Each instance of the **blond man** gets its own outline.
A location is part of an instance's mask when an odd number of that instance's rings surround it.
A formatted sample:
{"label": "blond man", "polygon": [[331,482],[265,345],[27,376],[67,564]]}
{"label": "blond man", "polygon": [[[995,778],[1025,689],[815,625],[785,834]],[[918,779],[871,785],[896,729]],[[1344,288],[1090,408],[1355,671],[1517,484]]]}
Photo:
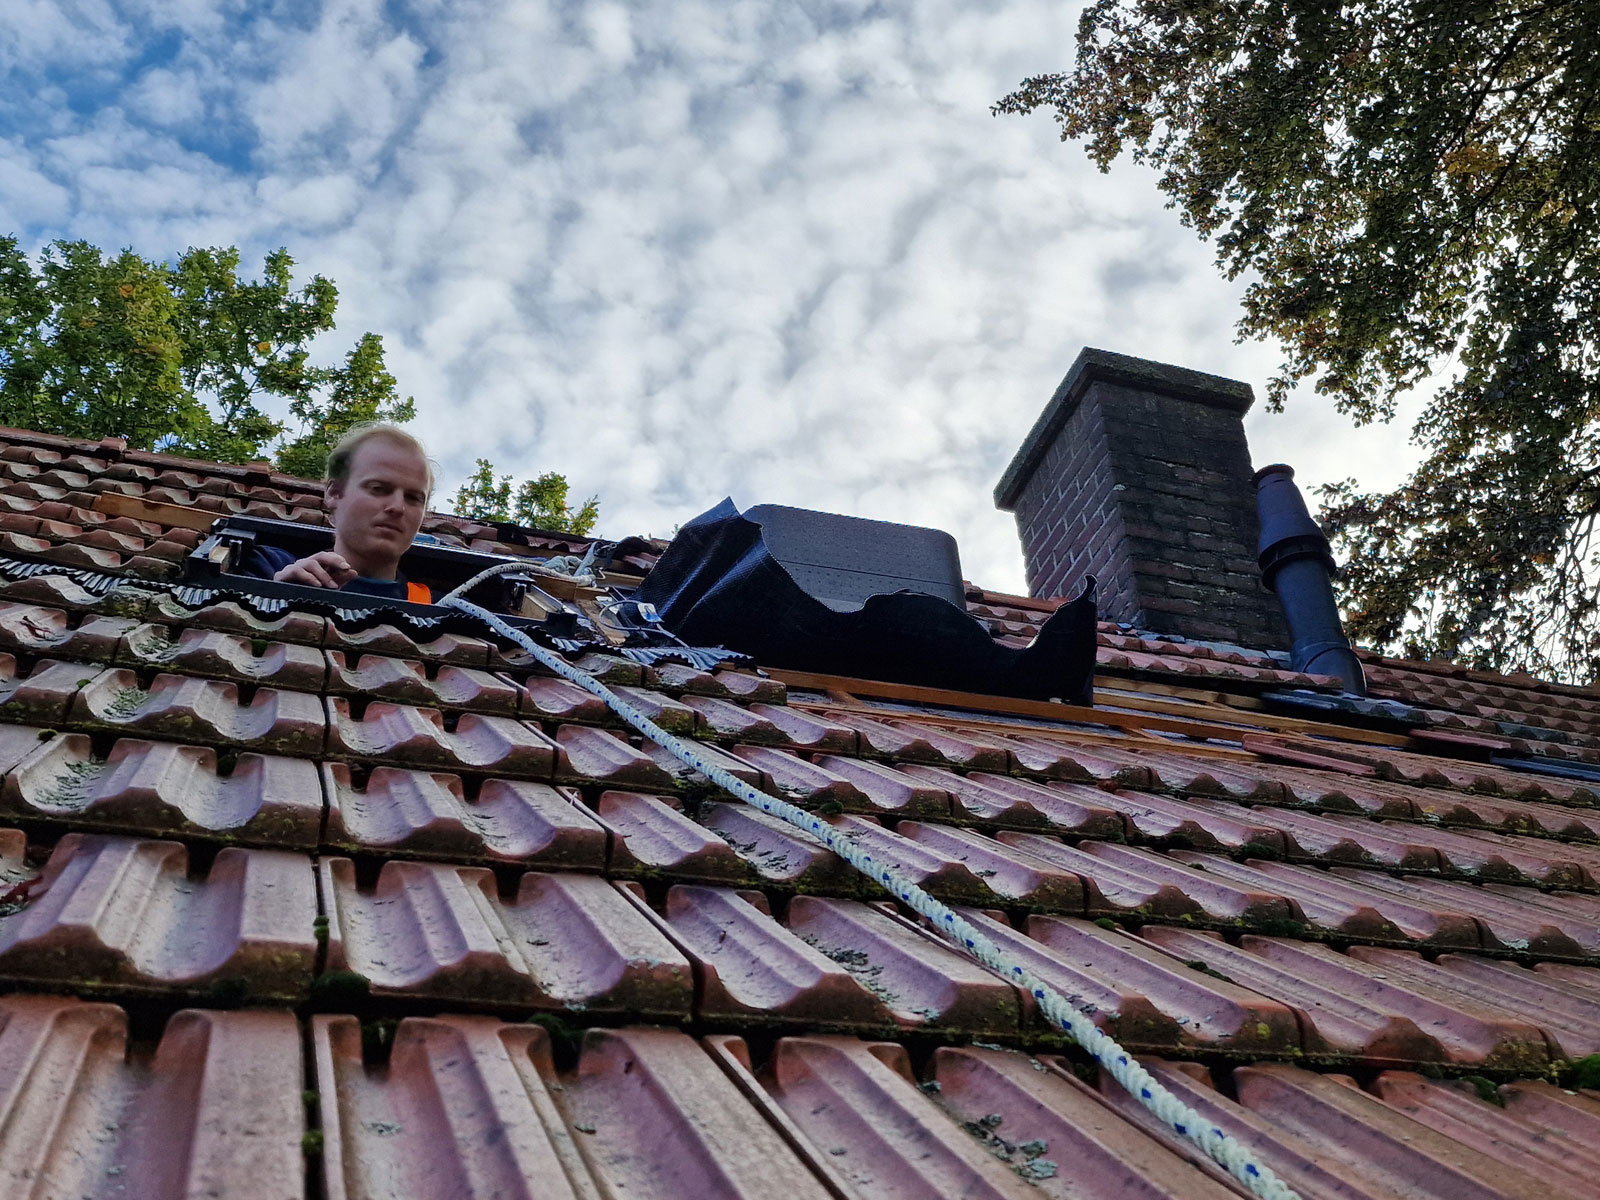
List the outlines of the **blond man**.
{"label": "blond man", "polygon": [[333,449],[327,458],[325,503],[335,535],[333,548],[297,559],[288,551],[258,543],[243,567],[243,573],[285,582],[427,603],[430,598],[426,585],[409,583],[399,571],[400,558],[411,546],[423,520],[433,482],[432,470],[420,441],[392,424],[375,423],[352,428]]}

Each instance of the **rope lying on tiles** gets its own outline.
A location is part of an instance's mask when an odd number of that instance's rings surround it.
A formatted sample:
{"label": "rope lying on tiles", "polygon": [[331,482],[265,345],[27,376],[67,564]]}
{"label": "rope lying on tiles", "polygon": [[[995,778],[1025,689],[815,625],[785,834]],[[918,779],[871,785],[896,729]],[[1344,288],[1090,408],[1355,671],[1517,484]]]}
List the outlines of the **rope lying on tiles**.
{"label": "rope lying on tiles", "polygon": [[1164,1124],[1199,1147],[1251,1191],[1265,1200],[1298,1200],[1298,1196],[1264,1164],[1255,1160],[1248,1149],[1183,1103],[1055,989],[1017,963],[981,931],[817,816],[757,789],[699,755],[693,743],[662,730],[641,711],[590,674],[575,667],[486,610],[463,599],[460,594],[481,580],[481,575],[437,602],[474,615],[502,636],[521,646],[543,665],[602,700],[611,709],[651,741],[734,796],[811,836],[929,920],[942,934],[992,970],[1029,991],[1048,1020],[1075,1041]]}

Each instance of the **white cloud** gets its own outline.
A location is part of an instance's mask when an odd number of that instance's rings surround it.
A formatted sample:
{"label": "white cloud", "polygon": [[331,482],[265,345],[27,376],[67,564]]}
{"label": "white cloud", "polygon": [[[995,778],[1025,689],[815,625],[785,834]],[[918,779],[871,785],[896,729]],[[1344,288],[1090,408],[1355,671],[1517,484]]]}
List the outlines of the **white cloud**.
{"label": "white cloud", "polygon": [[273,39],[269,46],[279,56],[267,81],[254,89],[246,105],[259,139],[261,159],[285,169],[314,170],[331,160],[370,163],[410,115],[423,48],[408,34],[385,26],[383,0],[329,0],[314,28]]}
{"label": "white cloud", "polygon": [[23,69],[30,63],[71,62],[84,69],[125,60],[132,51],[126,28],[108,0],[9,0],[0,27],[0,64],[11,69]]}
{"label": "white cloud", "polygon": [[[332,358],[367,328],[384,334],[392,368],[420,405],[417,426],[453,484],[482,455],[508,471],[565,470],[577,495],[600,494],[605,532],[666,531],[729,492],[744,506],[768,500],[945,527],[959,538],[968,576],[1002,589],[1023,586],[1012,518],[992,509],[991,487],[1081,346],[1091,344],[1248,379],[1261,388],[1276,361],[1267,349],[1231,343],[1238,287],[1219,281],[1208,254],[1164,207],[1147,173],[1123,164],[1101,177],[1046,117],[993,119],[987,106],[1027,74],[1068,65],[1076,12],[1041,0],[773,5],[752,0],[566,5],[536,0],[336,0],[314,7],[286,0],[247,19],[240,3],[60,8],[19,0],[0,21],[0,61],[85,39],[86,82],[42,77],[0,149],[0,214],[32,245],[63,234],[170,255],[191,244],[239,243],[248,263],[278,244],[341,285],[340,331],[324,348]],[[1354,446],[1358,475],[1385,483],[1407,459],[1395,430],[1359,437],[1306,396],[1285,417],[1251,416],[1256,461],[1297,457],[1307,482],[1342,476],[1338,450]],[[48,89],[99,89],[99,111],[79,116]],[[159,38],[177,49],[147,62]]]}
{"label": "white cloud", "polygon": [[284,223],[294,229],[321,231],[350,219],[357,212],[362,200],[360,184],[349,174],[332,173],[290,182],[275,177],[262,180],[258,189],[259,200]]}
{"label": "white cloud", "polygon": [[7,229],[26,229],[48,221],[66,206],[70,194],[67,188],[55,182],[40,168],[26,148],[16,139],[0,139],[0,220],[5,220]]}
{"label": "white cloud", "polygon": [[201,77],[198,72],[180,71],[164,68],[152,68],[142,74],[125,94],[124,102],[135,117],[158,127],[172,127],[201,121],[206,116]]}
{"label": "white cloud", "polygon": [[583,13],[583,22],[587,29],[591,45],[608,67],[617,68],[625,65],[634,57],[635,47],[631,30],[631,20],[627,11],[619,4],[605,3],[588,6]]}

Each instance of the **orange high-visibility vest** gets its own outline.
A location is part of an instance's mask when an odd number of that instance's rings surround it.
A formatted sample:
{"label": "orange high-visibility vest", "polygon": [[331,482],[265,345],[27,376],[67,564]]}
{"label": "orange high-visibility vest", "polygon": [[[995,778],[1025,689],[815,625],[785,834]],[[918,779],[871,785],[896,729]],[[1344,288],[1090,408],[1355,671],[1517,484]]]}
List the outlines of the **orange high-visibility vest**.
{"label": "orange high-visibility vest", "polygon": [[412,603],[427,604],[432,604],[431,589],[425,584],[407,581],[407,600]]}

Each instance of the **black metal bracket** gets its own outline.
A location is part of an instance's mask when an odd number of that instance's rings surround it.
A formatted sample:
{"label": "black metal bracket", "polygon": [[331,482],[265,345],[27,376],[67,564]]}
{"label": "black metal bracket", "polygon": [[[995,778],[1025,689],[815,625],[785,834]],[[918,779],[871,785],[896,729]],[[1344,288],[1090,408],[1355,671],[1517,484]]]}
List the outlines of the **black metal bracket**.
{"label": "black metal bracket", "polygon": [[[257,517],[233,516],[219,518],[194,550],[183,559],[182,582],[195,587],[239,592],[284,601],[314,602],[325,607],[334,597],[354,608],[381,608],[403,612],[418,620],[436,617],[446,610],[436,606],[365,593],[330,593],[325,589],[239,574],[237,569],[259,540],[302,558],[333,547],[333,531],[326,527]],[[483,580],[466,594],[467,599],[501,615],[515,627],[537,626],[555,638],[599,638],[579,611],[541,589],[532,573],[509,572]],[[490,554],[418,542],[401,557],[401,568],[407,576],[442,591],[451,591],[493,565],[520,562],[520,556]],[[531,597],[548,613],[537,618],[516,615],[525,598]]]}

